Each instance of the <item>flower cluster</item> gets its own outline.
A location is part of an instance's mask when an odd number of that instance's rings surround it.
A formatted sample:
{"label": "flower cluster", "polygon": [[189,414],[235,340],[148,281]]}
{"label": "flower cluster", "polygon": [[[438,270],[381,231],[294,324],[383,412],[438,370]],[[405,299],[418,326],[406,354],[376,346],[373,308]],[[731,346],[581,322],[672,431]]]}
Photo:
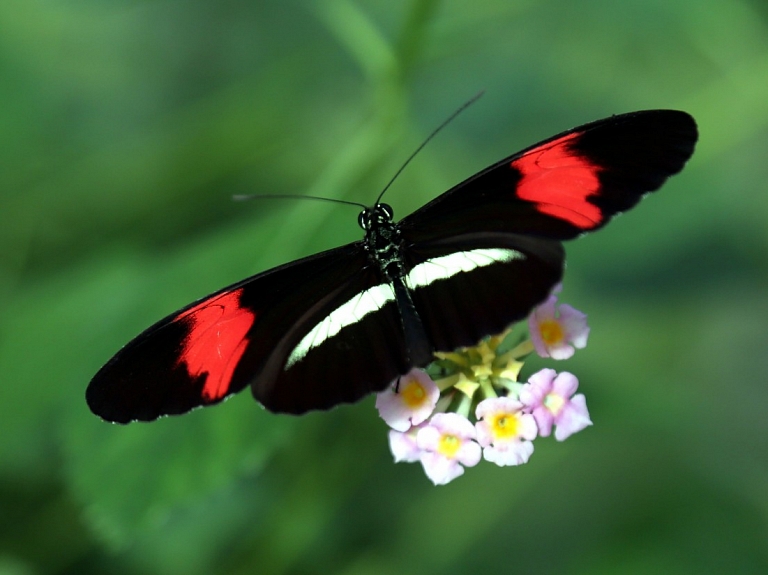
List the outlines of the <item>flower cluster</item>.
{"label": "flower cluster", "polygon": [[527,462],[534,451],[533,440],[554,433],[556,440],[562,441],[591,424],[584,395],[577,394],[578,380],[572,373],[543,369],[531,375],[526,382],[518,382],[524,358],[534,351],[541,357],[559,360],[570,358],[576,350],[586,347],[589,330],[584,314],[565,304],[558,304],[554,294],[533,310],[528,321],[529,338],[517,336],[511,331],[484,339],[477,346],[448,353],[435,353],[437,359],[425,370],[415,369],[394,381],[390,387],[377,395],[376,406],[380,415],[390,427],[389,444],[396,462],[420,462],[428,478],[436,485],[445,484],[463,474],[464,468],[477,465],[482,458],[501,466],[519,465]]}

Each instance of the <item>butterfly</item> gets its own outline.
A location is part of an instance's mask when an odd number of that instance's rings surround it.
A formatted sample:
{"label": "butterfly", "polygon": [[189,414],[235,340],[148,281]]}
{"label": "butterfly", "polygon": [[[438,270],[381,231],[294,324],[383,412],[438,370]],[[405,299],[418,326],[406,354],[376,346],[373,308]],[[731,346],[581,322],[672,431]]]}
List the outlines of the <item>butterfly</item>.
{"label": "butterfly", "polygon": [[162,319],[132,340],[99,370],[86,389],[86,400],[93,413],[110,422],[148,421],[217,403],[249,386],[255,399],[270,411],[297,414],[356,401],[373,392],[381,391],[399,376],[433,361],[434,353],[469,346],[526,317],[562,279],[565,258],[562,242],[601,228],[615,215],[633,208],[645,194],[658,189],[668,177],[679,172],[692,154],[698,136],[694,119],[684,111],[652,110],[613,116],[566,131],[493,164],[395,223],[391,207],[378,201],[358,216],[364,239],[267,270],[207,296]]}

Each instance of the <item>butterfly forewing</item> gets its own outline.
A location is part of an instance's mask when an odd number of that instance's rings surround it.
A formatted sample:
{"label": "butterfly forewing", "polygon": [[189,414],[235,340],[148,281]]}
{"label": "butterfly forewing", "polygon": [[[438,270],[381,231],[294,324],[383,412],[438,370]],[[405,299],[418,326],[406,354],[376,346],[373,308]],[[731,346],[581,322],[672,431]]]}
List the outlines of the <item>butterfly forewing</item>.
{"label": "butterfly forewing", "polygon": [[615,116],[578,127],[546,140],[495,164],[456,186],[404,219],[400,226],[417,238],[443,233],[443,229],[504,231],[561,240],[571,239],[585,232],[596,230],[606,224],[613,215],[631,208],[647,193],[658,189],[668,177],[679,172],[692,154],[697,137],[696,125],[690,115],[680,111],[652,110]]}

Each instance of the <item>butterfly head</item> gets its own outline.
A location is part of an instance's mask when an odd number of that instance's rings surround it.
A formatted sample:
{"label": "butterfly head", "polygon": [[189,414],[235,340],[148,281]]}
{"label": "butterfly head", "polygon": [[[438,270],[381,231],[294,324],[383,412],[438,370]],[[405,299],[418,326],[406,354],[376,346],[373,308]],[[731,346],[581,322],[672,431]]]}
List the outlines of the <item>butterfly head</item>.
{"label": "butterfly head", "polygon": [[388,204],[382,203],[378,203],[371,208],[366,208],[360,213],[358,221],[361,228],[366,231],[373,229],[392,222],[394,215],[393,209]]}

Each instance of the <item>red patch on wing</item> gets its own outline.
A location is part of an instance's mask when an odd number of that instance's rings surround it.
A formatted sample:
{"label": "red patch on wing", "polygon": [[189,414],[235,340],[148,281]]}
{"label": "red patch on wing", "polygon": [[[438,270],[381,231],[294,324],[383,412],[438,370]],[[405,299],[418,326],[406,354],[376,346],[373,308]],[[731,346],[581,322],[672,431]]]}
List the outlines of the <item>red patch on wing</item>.
{"label": "red patch on wing", "polygon": [[246,336],[255,321],[256,315],[251,309],[240,306],[239,300],[242,288],[201,303],[186,312],[178,318],[186,320],[190,326],[190,331],[183,343],[183,347],[178,359],[178,364],[185,363],[188,373],[194,378],[207,374],[202,394],[205,401],[214,401],[222,398],[228,393],[234,371],[248,344]]}
{"label": "red patch on wing", "polygon": [[582,133],[578,132],[560,138],[528,152],[511,162],[511,166],[522,174],[522,178],[517,187],[516,194],[521,199],[535,203],[538,211],[566,221],[581,229],[587,230],[595,227],[603,221],[601,209],[586,200],[591,196],[598,195],[601,184],[597,178],[600,167],[589,163],[586,158],[578,156],[568,148],[571,141],[580,137]]}

